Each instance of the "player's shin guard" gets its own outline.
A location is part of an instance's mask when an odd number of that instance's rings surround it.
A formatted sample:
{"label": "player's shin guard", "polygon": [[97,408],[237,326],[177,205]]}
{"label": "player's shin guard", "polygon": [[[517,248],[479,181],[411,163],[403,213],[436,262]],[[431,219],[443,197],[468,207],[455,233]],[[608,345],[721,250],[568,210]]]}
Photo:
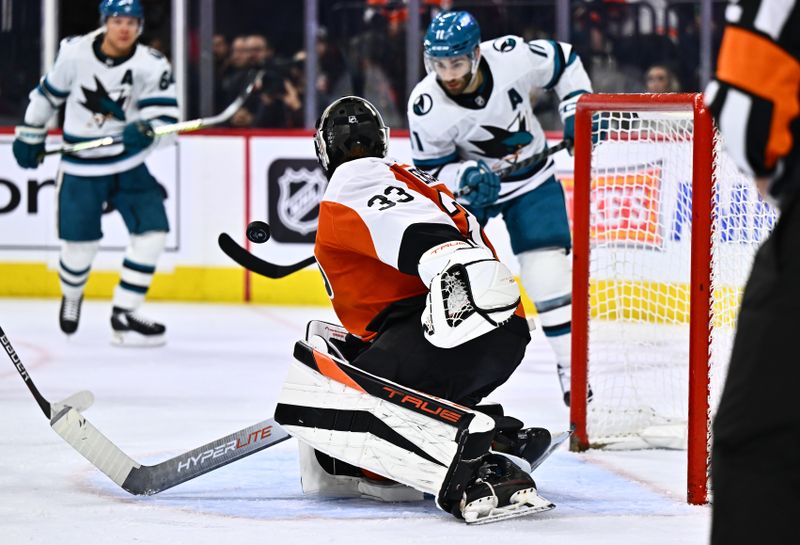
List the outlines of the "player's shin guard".
{"label": "player's shin guard", "polygon": [[459,517],[465,489],[471,483],[484,455],[488,452],[494,433],[494,423],[491,417],[388,381],[360,370],[335,357],[315,350],[305,342],[298,342],[295,347],[296,362],[291,365],[274,417],[286,430],[300,440],[337,459],[436,496],[440,508]]}
{"label": "player's shin guard", "polygon": [[139,235],[131,235],[130,242],[126,252],[122,267],[120,283],[115,289],[113,300],[113,306],[128,311],[134,311],[140,306],[151,284],[157,261],[164,248],[166,240],[166,233],[153,231]]}
{"label": "player's shin guard", "polygon": [[518,255],[521,279],[527,293],[534,303],[545,334],[556,356],[558,376],[565,403],[569,405],[571,358],[571,287],[572,271],[571,258],[564,249],[557,248],[525,252]]}

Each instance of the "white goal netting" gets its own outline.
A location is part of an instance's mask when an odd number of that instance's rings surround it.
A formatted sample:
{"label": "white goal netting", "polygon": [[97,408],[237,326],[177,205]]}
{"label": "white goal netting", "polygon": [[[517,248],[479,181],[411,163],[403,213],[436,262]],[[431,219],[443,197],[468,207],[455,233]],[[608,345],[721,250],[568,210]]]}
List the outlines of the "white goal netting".
{"label": "white goal netting", "polygon": [[[588,334],[588,378],[595,399],[587,407],[586,427],[590,445],[611,448],[686,448],[688,414],[690,290],[692,220],[693,112],[599,112],[593,114],[590,215],[590,314]],[[714,143],[712,197],[711,215],[697,220],[711,222],[711,250],[705,258],[712,264],[711,308],[703,310],[711,326],[708,348],[711,412],[717,404],[732,344],[738,304],[756,250],[776,221],[775,212],[758,197],[751,180],[741,174],[725,154],[718,139]]]}

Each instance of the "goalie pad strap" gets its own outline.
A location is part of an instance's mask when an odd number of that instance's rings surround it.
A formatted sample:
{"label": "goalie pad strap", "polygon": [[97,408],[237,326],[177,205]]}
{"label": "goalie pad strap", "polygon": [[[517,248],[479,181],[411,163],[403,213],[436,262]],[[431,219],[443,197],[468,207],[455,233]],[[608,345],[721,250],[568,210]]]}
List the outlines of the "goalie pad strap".
{"label": "goalie pad strap", "polygon": [[339,359],[317,351],[304,342],[297,342],[294,355],[300,360],[292,363],[274,417],[287,431],[302,441],[335,458],[428,493],[435,494],[440,507],[449,512],[456,510],[465,486],[471,479],[475,469],[475,460],[488,451],[494,432],[494,422],[490,417],[426,394],[409,389],[358,369]]}
{"label": "goalie pad strap", "polygon": [[280,404],[275,414],[278,422],[285,426],[297,426],[335,431],[370,434],[411,452],[430,462],[445,467],[440,461],[430,455],[368,411],[314,408],[296,405]]}

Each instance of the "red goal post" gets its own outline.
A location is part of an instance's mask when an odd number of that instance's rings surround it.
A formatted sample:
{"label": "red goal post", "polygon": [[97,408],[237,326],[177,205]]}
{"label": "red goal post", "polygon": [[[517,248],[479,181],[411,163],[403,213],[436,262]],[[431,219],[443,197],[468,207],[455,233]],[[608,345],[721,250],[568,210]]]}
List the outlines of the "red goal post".
{"label": "red goal post", "polygon": [[[571,421],[575,428],[571,449],[675,447],[684,444],[687,449],[688,502],[699,505],[708,501],[708,470],[711,414],[713,409],[712,378],[716,372],[716,390],[721,387],[722,368],[727,362],[741,289],[755,249],[774,222],[774,212],[759,200],[751,183],[738,172],[724,153],[701,94],[588,94],[578,102],[575,121],[575,147]],[[593,389],[593,402],[586,404],[588,384]]]}

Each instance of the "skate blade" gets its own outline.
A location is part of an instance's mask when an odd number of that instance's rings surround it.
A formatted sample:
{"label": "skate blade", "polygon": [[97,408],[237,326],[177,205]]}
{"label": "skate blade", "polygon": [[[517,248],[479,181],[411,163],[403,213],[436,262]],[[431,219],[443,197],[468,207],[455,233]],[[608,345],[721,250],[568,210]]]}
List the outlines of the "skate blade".
{"label": "skate blade", "polygon": [[522,491],[515,494],[512,498],[513,503],[507,506],[493,508],[485,512],[469,512],[464,514],[464,519],[467,525],[479,525],[492,523],[510,519],[517,518],[551,510],[556,507],[554,503],[538,495],[535,490],[531,488],[526,491]]}
{"label": "skate blade", "polygon": [[115,346],[136,348],[145,347],[156,347],[166,345],[166,339],[165,335],[144,336],[134,332],[112,332],[111,344]]}
{"label": "skate blade", "polygon": [[537,468],[553,454],[558,448],[563,443],[572,435],[572,430],[561,432],[552,436],[550,445],[545,452],[540,455],[537,459],[528,461],[530,465],[530,472],[533,472]]}

